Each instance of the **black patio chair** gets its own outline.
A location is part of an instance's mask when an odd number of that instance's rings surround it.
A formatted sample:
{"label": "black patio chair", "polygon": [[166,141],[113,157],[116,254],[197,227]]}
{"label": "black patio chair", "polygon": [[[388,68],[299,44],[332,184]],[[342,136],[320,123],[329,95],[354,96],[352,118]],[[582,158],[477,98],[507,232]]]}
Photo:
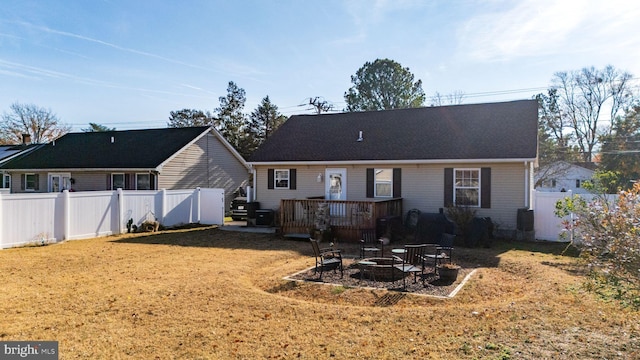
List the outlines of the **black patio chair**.
{"label": "black patio chair", "polygon": [[452,262],[453,248],[455,236],[454,234],[443,233],[440,238],[437,244],[428,244],[426,252],[424,255],[424,259],[428,259],[433,261],[434,272],[436,272],[438,265],[446,262],[450,263]]}
{"label": "black patio chair", "polygon": [[384,251],[384,247],[383,240],[376,238],[376,229],[365,229],[361,231],[361,239],[360,241],[361,245],[360,254],[360,258],[363,259],[369,253],[373,253],[377,256],[383,256]]}
{"label": "black patio chair", "polygon": [[332,247],[326,248],[320,248],[318,241],[314,239],[310,239],[314,254],[315,258],[315,273],[320,273],[319,280],[322,280],[322,276],[325,268],[334,270],[334,273],[338,269],[340,270],[341,278],[343,277],[343,269],[342,258],[340,250],[334,249]]}
{"label": "black patio chair", "polygon": [[402,258],[394,255],[393,268],[400,270],[403,274],[403,290],[406,290],[406,275],[412,273],[414,274],[414,283],[416,283],[418,274],[419,272],[424,286],[425,279],[424,272],[425,263],[424,252],[428,245],[424,244],[417,245],[404,245],[404,253]]}

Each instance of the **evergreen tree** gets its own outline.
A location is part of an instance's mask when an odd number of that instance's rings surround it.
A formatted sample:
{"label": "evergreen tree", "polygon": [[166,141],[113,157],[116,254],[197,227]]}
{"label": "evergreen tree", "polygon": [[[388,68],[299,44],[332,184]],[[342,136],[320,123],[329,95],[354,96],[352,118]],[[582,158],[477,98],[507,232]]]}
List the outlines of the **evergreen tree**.
{"label": "evergreen tree", "polygon": [[269,96],[266,96],[255,110],[250,115],[247,129],[248,139],[250,139],[250,143],[247,150],[251,153],[267,139],[281,125],[286,121],[286,117],[278,112],[278,107],[270,101]]}
{"label": "evergreen tree", "polygon": [[404,68],[398,63],[389,59],[377,59],[373,63],[367,62],[351,77],[352,87],[344,94],[347,105],[346,111],[365,111],[410,108],[423,106],[425,95],[421,85],[421,80],[414,82],[414,76],[408,68]]}
{"label": "evergreen tree", "polygon": [[213,116],[208,112],[204,112],[200,110],[190,109],[184,109],[176,111],[171,111],[170,113],[169,122],[167,123],[168,127],[172,128],[187,127],[208,126],[212,126],[214,122]]}
{"label": "evergreen tree", "polygon": [[246,132],[246,127],[247,119],[245,114],[243,113],[246,100],[245,90],[239,87],[232,81],[228,82],[227,95],[219,98],[220,106],[215,110],[216,114],[216,128],[222,135],[239,153],[245,157],[250,153],[250,145],[251,141]]}

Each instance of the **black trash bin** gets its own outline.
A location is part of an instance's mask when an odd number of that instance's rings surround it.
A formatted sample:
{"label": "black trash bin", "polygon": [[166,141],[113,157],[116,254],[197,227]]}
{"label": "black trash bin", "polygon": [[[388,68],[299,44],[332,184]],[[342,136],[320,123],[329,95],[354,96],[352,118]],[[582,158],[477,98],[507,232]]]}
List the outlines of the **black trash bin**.
{"label": "black trash bin", "polygon": [[378,218],[376,222],[376,233],[377,239],[388,235],[391,242],[395,239],[395,236],[402,226],[402,221],[401,216],[387,216]]}
{"label": "black trash bin", "polygon": [[534,211],[527,208],[521,208],[517,210],[517,230],[524,231],[534,231]]}

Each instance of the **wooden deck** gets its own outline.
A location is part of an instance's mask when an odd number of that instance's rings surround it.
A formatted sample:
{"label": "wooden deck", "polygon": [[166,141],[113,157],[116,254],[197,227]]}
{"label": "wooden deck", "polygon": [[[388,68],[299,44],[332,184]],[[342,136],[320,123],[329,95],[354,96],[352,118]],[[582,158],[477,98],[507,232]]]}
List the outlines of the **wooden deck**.
{"label": "wooden deck", "polygon": [[402,198],[395,198],[391,199],[358,201],[343,200],[307,199],[281,199],[279,224],[283,235],[300,234],[309,234],[310,229],[315,228],[318,209],[326,205],[329,210],[329,222],[335,236],[341,241],[358,241],[361,229],[375,229],[378,219],[402,215]]}

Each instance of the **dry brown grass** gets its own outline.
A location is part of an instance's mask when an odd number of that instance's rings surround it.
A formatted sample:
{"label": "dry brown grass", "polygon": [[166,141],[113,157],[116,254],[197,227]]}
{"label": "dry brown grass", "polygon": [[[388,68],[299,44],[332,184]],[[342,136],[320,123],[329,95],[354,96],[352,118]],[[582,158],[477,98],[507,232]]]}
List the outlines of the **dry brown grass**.
{"label": "dry brown grass", "polygon": [[[287,282],[281,278],[313,264],[309,242],[278,239],[271,235],[226,232],[215,228],[167,232],[153,235],[131,235],[75,241],[50,246],[1,250],[0,255],[0,277],[3,285],[0,294],[0,340],[59,340],[61,359],[81,358],[102,359],[228,359],[285,358],[317,359],[330,358],[385,359],[389,358],[478,359],[631,359],[640,357],[640,315],[580,291],[581,279],[571,258],[557,255],[558,247],[526,244],[496,244],[495,248],[470,250],[484,265],[454,299],[441,300],[378,290],[339,288],[317,284]],[[384,297],[396,297],[392,306],[375,306]]]}

